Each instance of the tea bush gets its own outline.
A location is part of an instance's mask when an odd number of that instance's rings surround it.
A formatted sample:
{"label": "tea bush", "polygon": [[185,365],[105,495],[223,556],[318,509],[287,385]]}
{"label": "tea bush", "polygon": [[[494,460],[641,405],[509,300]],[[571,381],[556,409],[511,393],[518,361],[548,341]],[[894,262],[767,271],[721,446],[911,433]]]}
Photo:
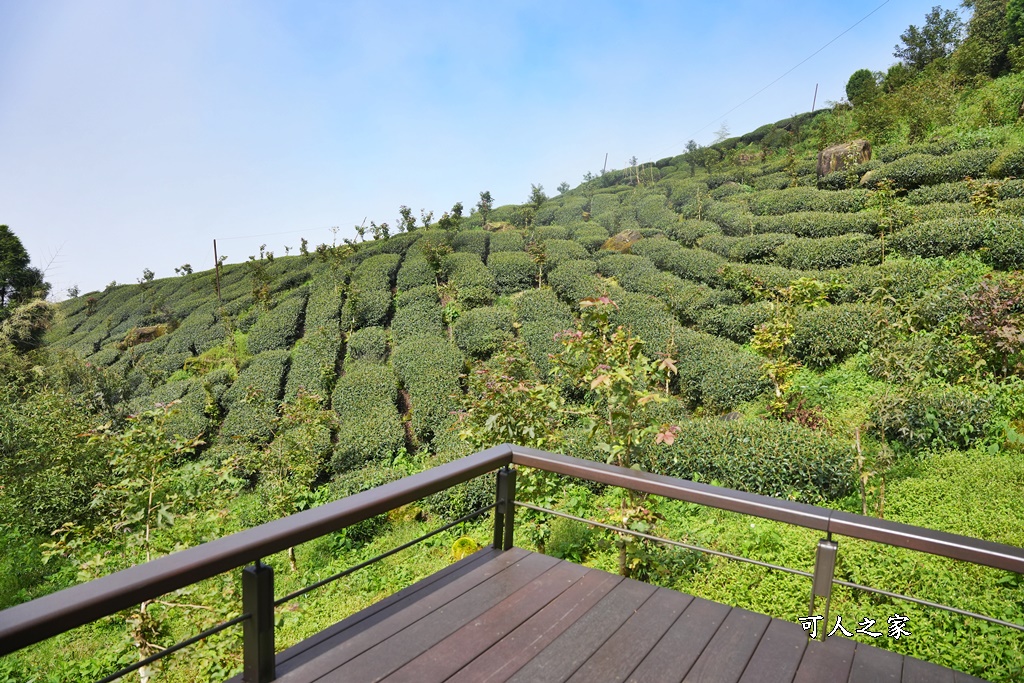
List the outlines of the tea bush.
{"label": "tea bush", "polygon": [[396,287],[399,292],[405,292],[419,287],[428,285],[435,286],[435,274],[427,260],[418,248],[413,247],[405,259],[397,275]]}
{"label": "tea bush", "polygon": [[255,355],[269,350],[290,348],[297,339],[302,324],[309,291],[303,288],[279,303],[271,310],[266,312],[259,317],[249,332],[247,340],[249,351]]}
{"label": "tea bush", "polygon": [[459,316],[453,325],[453,334],[455,342],[460,349],[470,357],[481,359],[488,357],[512,339],[513,314],[511,308],[491,306],[470,310]]}
{"label": "tea bush", "polygon": [[387,346],[387,334],[383,327],[367,327],[350,333],[347,340],[346,366],[350,362],[361,362],[361,361],[382,363],[386,360],[388,351]]}
{"label": "tea bush", "polygon": [[785,233],[764,233],[755,235],[742,237],[710,236],[703,239],[699,243],[701,248],[718,254],[730,260],[748,263],[769,263],[775,260],[775,254],[777,249],[784,244],[794,239],[794,235]]}
{"label": "tea bush", "polygon": [[357,286],[352,287],[342,309],[341,319],[343,329],[357,329],[370,326],[380,326],[386,324],[391,309],[392,299],[390,289],[362,289]]}
{"label": "tea bush", "polygon": [[525,242],[523,234],[521,231],[508,230],[492,234],[490,240],[490,253],[493,254],[499,252],[515,252],[524,251],[525,247]]}
{"label": "tea bush", "polygon": [[584,260],[590,257],[589,253],[583,245],[574,240],[563,240],[549,239],[543,243],[546,259],[544,266],[546,272],[550,271],[567,261],[574,260]]}
{"label": "tea bush", "polygon": [[907,448],[950,448],[965,449],[984,436],[985,428],[992,416],[992,399],[967,387],[934,385],[915,390],[908,387],[881,396],[873,403],[870,419],[884,431],[887,438]]}
{"label": "tea bush", "polygon": [[456,252],[464,252],[476,254],[482,259],[487,258],[488,253],[489,233],[481,230],[464,230],[456,233],[453,238],[452,245]]}
{"label": "tea bush", "polygon": [[341,349],[341,339],[337,330],[331,330],[325,327],[319,327],[308,332],[291,350],[291,359],[285,389],[285,398],[294,399],[302,389],[319,397],[321,403],[326,405],[334,381],[338,359]]}
{"label": "tea bush", "polygon": [[794,355],[810,367],[821,369],[840,362],[859,351],[862,344],[871,339],[877,327],[875,315],[876,307],[864,304],[839,304],[800,311],[796,316],[793,325],[792,347]]}
{"label": "tea bush", "polygon": [[407,305],[396,311],[391,327],[391,332],[393,345],[397,346],[412,338],[429,336],[440,337],[444,335],[443,312],[439,304],[421,303]]}
{"label": "tea bush", "polygon": [[757,304],[720,306],[704,309],[697,317],[701,330],[717,336],[729,339],[739,344],[745,344],[750,341],[753,334],[753,329],[756,325],[766,322],[770,316],[770,311],[766,306]]}
{"label": "tea bush", "polygon": [[553,240],[565,240],[570,238],[570,232],[568,228],[560,225],[549,225],[545,226],[539,226],[532,232],[535,239],[540,241]]}
{"label": "tea bush", "polygon": [[459,301],[467,308],[491,304],[495,296],[495,278],[476,254],[460,253],[456,252],[445,256],[442,260],[442,270],[448,282],[456,286],[458,293]]}
{"label": "tea bush", "polygon": [[703,237],[722,234],[721,228],[712,221],[688,219],[679,221],[665,228],[665,234],[671,239],[686,247],[694,247]]}
{"label": "tea bush", "polygon": [[750,210],[754,215],[779,215],[799,212],[854,213],[864,208],[868,193],[862,190],[823,191],[812,188],[789,188],[784,190],[765,191],[753,193],[747,197]]}
{"label": "tea bush", "polygon": [[726,412],[737,405],[760,395],[768,386],[762,377],[761,358],[732,342],[706,333],[683,328],[679,330],[675,338],[679,391],[692,405],[704,407],[713,412]]}
{"label": "tea bush", "polygon": [[604,289],[602,282],[596,275],[597,267],[595,262],[587,260],[566,261],[548,275],[548,281],[552,288],[562,300],[574,306],[581,300],[586,298],[600,296]]}
{"label": "tea bush", "polygon": [[805,238],[798,238],[781,245],[776,252],[776,263],[784,267],[805,270],[823,270],[836,269],[852,265],[881,262],[881,242],[867,235],[854,233],[839,236],[815,239]]}
{"label": "tea bush", "polygon": [[872,211],[864,211],[859,213],[839,214],[816,212],[801,212],[775,216],[758,217],[753,224],[753,233],[790,233],[800,237],[818,238],[836,236],[851,233],[875,234],[878,229],[878,215]]}
{"label": "tea bush", "polygon": [[501,252],[493,253],[489,256],[487,266],[493,277],[499,294],[506,294],[530,288],[537,284],[538,267],[528,253],[521,251],[514,252]]}
{"label": "tea bush", "polygon": [[937,203],[948,203],[969,202],[972,194],[972,189],[966,182],[958,181],[937,184],[918,188],[909,192],[906,199],[907,203],[913,205],[921,205]]}
{"label": "tea bush", "polygon": [[600,249],[610,235],[609,231],[603,226],[590,221],[573,230],[572,239],[577,242],[588,251],[592,253]]}
{"label": "tea bush", "polygon": [[398,292],[395,297],[396,317],[398,309],[417,304],[426,304],[435,305],[440,302],[439,294],[435,285],[432,283],[418,286],[408,290]]}
{"label": "tea bush", "polygon": [[960,181],[967,177],[980,178],[986,175],[989,166],[997,157],[997,151],[992,149],[968,149],[937,157],[921,154],[912,154],[898,159],[878,169],[872,178],[873,184],[883,180],[891,180],[897,187],[909,190],[925,185],[933,185],[945,182]]}
{"label": "tea bush", "polygon": [[820,503],[841,498],[853,491],[856,479],[853,464],[853,449],[843,440],[810,430],[795,423],[764,420],[722,422],[710,419],[700,419],[681,423],[673,445],[651,449],[657,472],[677,477],[717,483],[722,486],[758,494],[810,503]]}
{"label": "tea bush", "polygon": [[346,374],[339,378],[332,396],[332,405],[339,418],[339,423],[332,461],[333,471],[342,472],[362,467],[371,462],[389,462],[405,443],[405,434],[397,408],[398,389],[397,380],[391,367],[385,364],[362,362],[353,362],[347,366]]}
{"label": "tea bush", "polygon": [[397,344],[391,357],[397,376],[411,396],[412,427],[417,438],[422,441],[430,441],[458,407],[458,397],[461,393],[460,378],[464,364],[462,355],[457,348],[441,338],[429,336],[408,338]]}

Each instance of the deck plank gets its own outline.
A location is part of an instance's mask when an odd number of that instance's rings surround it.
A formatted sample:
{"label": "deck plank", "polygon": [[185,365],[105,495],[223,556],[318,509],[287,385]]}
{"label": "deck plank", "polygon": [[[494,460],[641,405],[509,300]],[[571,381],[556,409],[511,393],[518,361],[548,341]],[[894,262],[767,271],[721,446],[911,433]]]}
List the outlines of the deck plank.
{"label": "deck plank", "polygon": [[590,658],[586,660],[570,679],[570,683],[619,683],[627,678],[683,612],[692,600],[692,596],[660,587]]}
{"label": "deck plank", "polygon": [[692,682],[709,683],[737,683],[771,621],[770,617],[739,608],[733,608],[683,680],[688,683]]}
{"label": "deck plank", "polygon": [[452,575],[452,579],[427,591],[410,592],[404,600],[395,602],[365,619],[357,620],[359,612],[340,623],[348,625],[344,628],[335,629],[331,638],[319,641],[315,647],[304,651],[278,667],[278,680],[287,683],[303,683],[314,680],[333,668],[367,650],[397,632],[416,619],[422,618],[529,555],[527,551],[514,549],[500,553],[487,561],[473,566],[468,572]]}
{"label": "deck plank", "polygon": [[623,578],[601,571],[591,571],[527,621],[451,677],[448,683],[503,683],[585,614],[618,584]]}
{"label": "deck plank", "polygon": [[344,620],[278,655],[278,680],[284,683],[320,683],[386,680],[390,683],[503,683],[507,681],[595,683],[629,681],[648,683],[691,681],[711,683],[815,683],[835,681],[853,683],[900,682],[974,683],[982,680],[844,637],[809,642],[799,625],[517,549],[506,551],[485,550],[454,564]]}
{"label": "deck plank", "polygon": [[537,554],[529,555],[422,618],[409,623],[401,630],[347,661],[331,667],[329,680],[370,682],[380,680],[427,650],[464,625],[477,617],[506,597],[534,580],[559,562],[554,558]]}
{"label": "deck plank", "polygon": [[954,683],[954,672],[950,669],[945,668],[935,664],[909,657],[904,660],[901,683]]}
{"label": "deck plank", "polygon": [[740,683],[791,683],[801,660],[808,643],[807,633],[797,624],[777,619],[773,619],[760,641],[740,679]]}
{"label": "deck plank", "polygon": [[[498,558],[503,551],[492,548],[485,548],[399,591],[281,652],[277,656],[277,667],[279,676],[310,658],[309,651],[340,633],[400,602],[411,599],[416,595],[425,595],[430,591],[436,591],[456,581],[463,580],[463,575]],[[242,682],[239,676],[236,681]]]}
{"label": "deck plank", "polygon": [[822,641],[809,641],[792,683],[818,683],[822,681],[847,681],[851,668],[856,647],[855,641],[839,637],[830,637]]}
{"label": "deck plank", "polygon": [[849,683],[899,683],[902,677],[903,657],[897,653],[875,647],[858,642],[854,653],[853,664],[850,672]]}
{"label": "deck plank", "polygon": [[700,598],[694,598],[670,628],[628,678],[631,683],[679,683],[693,666],[726,618],[732,608],[725,605]]}
{"label": "deck plank", "polygon": [[565,681],[656,591],[655,587],[629,579],[624,579],[603,599],[508,680],[517,683],[535,683],[540,680],[549,683]]}
{"label": "deck plank", "polygon": [[561,562],[478,617],[465,625],[385,678],[388,683],[438,683],[445,680],[532,616],[582,578],[590,570],[570,563]]}

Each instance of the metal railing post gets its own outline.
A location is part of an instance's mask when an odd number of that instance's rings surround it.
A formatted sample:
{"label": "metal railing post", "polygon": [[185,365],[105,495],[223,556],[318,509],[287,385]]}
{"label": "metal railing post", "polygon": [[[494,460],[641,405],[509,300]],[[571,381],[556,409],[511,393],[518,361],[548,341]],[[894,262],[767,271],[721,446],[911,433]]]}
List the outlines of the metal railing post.
{"label": "metal railing post", "polygon": [[816,597],[824,597],[826,601],[821,630],[821,640],[824,640],[829,620],[830,603],[838,544],[831,540],[831,533],[828,539],[820,539],[817,547],[811,594],[810,598],[809,615],[814,616]]}
{"label": "metal railing post", "polygon": [[505,467],[497,472],[497,483],[493,547],[508,551],[513,545],[515,485],[516,470]]}
{"label": "metal railing post", "polygon": [[251,616],[243,623],[243,680],[247,683],[267,683],[276,679],[274,632],[274,589],[272,568],[257,560],[255,564],[244,568],[242,575],[243,599],[243,611]]}

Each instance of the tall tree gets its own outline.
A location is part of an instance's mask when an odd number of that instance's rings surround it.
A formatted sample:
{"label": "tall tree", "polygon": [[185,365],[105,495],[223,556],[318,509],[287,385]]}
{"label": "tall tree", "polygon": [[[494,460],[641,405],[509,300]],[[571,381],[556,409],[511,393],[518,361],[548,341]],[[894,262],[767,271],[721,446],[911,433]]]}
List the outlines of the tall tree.
{"label": "tall tree", "polygon": [[5,225],[0,225],[0,319],[6,318],[8,306],[21,303],[36,296],[45,296],[50,287],[44,282],[42,273],[39,269],[31,267],[29,255],[18,237]]}
{"label": "tall tree", "polygon": [[894,56],[915,71],[920,70],[937,59],[944,58],[951,54],[961,42],[963,31],[963,23],[955,11],[942,9],[941,6],[934,6],[926,16],[924,26],[920,28],[911,24],[900,37],[902,42],[894,47]]}
{"label": "tall tree", "polygon": [[1009,28],[1007,20],[1008,0],[963,0],[963,7],[974,10],[967,26],[966,37],[954,57],[957,71],[966,76],[984,75],[996,78],[1009,70],[1008,48]]}
{"label": "tall tree", "polygon": [[855,106],[860,106],[869,102],[874,99],[878,92],[878,75],[867,69],[859,69],[852,74],[846,86],[846,93],[848,101]]}
{"label": "tall tree", "polygon": [[489,215],[493,207],[493,201],[491,193],[488,191],[480,191],[480,200],[476,205],[479,212],[484,223],[486,223]]}

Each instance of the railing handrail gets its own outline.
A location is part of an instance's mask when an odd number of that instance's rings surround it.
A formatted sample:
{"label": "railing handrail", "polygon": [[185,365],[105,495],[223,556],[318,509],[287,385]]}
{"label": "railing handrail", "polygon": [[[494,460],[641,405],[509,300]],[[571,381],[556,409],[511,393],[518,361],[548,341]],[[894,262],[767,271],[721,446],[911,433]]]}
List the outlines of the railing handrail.
{"label": "railing handrail", "polygon": [[524,447],[511,446],[513,463],[606,484],[782,522],[857,539],[867,540],[1024,574],[1024,548],[882,519],[739,491],[647,472],[579,459]]}
{"label": "railing handrail", "polygon": [[246,530],[0,611],[0,656],[151,599],[335,531],[512,463],[597,482],[836,534],[934,554],[1024,574],[1024,549],[974,538],[670,477],[508,444],[503,444],[385,485]]}
{"label": "railing handrail", "polygon": [[177,552],[0,611],[0,656],[141,603],[346,527],[489,472],[511,462],[511,447],[503,444],[397,481]]}

